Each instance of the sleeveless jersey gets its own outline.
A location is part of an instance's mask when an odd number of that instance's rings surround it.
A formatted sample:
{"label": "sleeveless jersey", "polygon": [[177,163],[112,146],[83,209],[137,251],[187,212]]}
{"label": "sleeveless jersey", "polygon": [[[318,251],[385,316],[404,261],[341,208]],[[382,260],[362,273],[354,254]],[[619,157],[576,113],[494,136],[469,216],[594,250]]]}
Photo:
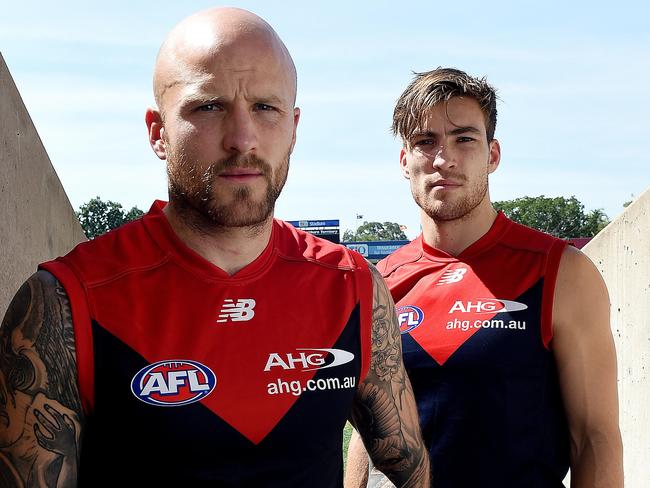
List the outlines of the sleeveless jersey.
{"label": "sleeveless jersey", "polygon": [[268,246],[256,260],[231,277],[185,246],[173,232],[162,211],[164,202],[155,202],[147,216],[79,246],[66,256],[40,266],[57,276],[70,298],[74,324],[79,388],[87,418],[81,445],[80,486],[184,486],[239,487],[248,486],[329,487],[342,486],[342,433],[360,378],[364,377],[369,366],[372,299],[372,282],[368,268],[360,255],[275,220]]}
{"label": "sleeveless jersey", "polygon": [[378,268],[386,280],[396,303],[402,337],[404,361],[415,393],[422,430],[432,464],[432,487],[561,487],[569,463],[569,439],[553,355],[549,346],[552,336],[552,311],[555,280],[565,242],[514,222],[499,213],[491,229],[456,258],[430,247],[420,237],[380,262]]}

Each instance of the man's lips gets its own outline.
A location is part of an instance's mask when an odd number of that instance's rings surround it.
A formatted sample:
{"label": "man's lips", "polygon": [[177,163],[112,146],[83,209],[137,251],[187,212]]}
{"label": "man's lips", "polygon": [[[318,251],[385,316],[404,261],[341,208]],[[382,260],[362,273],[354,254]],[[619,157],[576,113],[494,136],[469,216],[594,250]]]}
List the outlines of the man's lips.
{"label": "man's lips", "polygon": [[459,187],[461,186],[461,183],[451,180],[441,179],[432,183],[431,186],[433,188],[440,188],[449,189]]}
{"label": "man's lips", "polygon": [[263,176],[263,172],[261,170],[252,168],[234,168],[232,169],[225,170],[219,173],[219,177],[223,178],[230,181],[248,181],[254,179],[258,177]]}

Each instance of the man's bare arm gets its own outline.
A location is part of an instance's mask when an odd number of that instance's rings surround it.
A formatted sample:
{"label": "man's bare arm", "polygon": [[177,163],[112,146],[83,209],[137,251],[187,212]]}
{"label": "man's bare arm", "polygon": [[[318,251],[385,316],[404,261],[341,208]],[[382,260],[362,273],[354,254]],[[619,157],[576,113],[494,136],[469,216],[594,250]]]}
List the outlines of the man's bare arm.
{"label": "man's bare arm", "polygon": [[363,444],[363,442],[356,430],[353,430],[348,447],[346,468],[344,482],[345,488],[362,488],[368,486],[369,474],[369,466],[368,455]]}
{"label": "man's bare arm", "polygon": [[412,487],[429,486],[429,462],[425,447],[421,437],[416,406],[411,386],[402,361],[401,340],[393,300],[382,278],[376,270],[371,266],[373,277],[373,292],[372,356],[369,373],[360,385],[352,415],[353,423],[362,438],[366,448],[375,466],[384,473],[398,487]]}
{"label": "man's bare arm", "polygon": [[44,271],[38,271],[19,290],[11,303],[0,328],[0,466],[5,483],[11,488],[30,486],[54,488],[76,487],[81,432],[84,420],[77,384],[75,346],[70,303],[63,287],[52,275]]}
{"label": "man's bare arm", "polygon": [[573,248],[567,248],[562,257],[556,285],[553,313],[554,335],[552,345],[558,368],[559,378],[571,437],[571,488],[594,487],[623,487],[622,446],[619,424],[616,355],[609,320],[609,298],[604,282],[595,266],[584,254]]}

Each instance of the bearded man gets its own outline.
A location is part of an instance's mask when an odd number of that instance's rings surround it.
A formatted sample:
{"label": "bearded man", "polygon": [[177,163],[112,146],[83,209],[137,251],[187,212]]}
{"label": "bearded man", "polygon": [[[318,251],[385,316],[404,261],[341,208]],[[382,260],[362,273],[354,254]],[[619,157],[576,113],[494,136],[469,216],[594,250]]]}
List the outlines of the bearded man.
{"label": "bearded man", "polygon": [[[78,247],[66,256],[43,264],[15,296],[0,331],[0,364],[5,382],[3,404],[11,403],[18,393],[40,399],[26,416],[7,406],[0,417],[17,434],[2,449],[2,470],[14,486],[250,486],[327,487],[342,486],[342,429],[348,417],[362,434],[375,462],[398,486],[427,486],[429,462],[420,436],[412,391],[401,360],[401,343],[392,300],[381,278],[358,254],[299,231],[273,217],[274,204],[286,180],[300,112],[296,106],[296,71],[289,52],[269,24],[248,11],[225,7],[194,14],[174,28],[161,47],[155,67],[154,91],[157,107],[148,109],[145,117],[151,146],[158,157],[167,161],[169,203],[155,202],[145,217]],[[49,452],[29,464],[19,459],[30,447]],[[29,339],[18,347],[12,338],[18,330]],[[22,435],[24,422],[32,422],[34,435]],[[44,340],[52,345],[47,349],[37,347]]]}

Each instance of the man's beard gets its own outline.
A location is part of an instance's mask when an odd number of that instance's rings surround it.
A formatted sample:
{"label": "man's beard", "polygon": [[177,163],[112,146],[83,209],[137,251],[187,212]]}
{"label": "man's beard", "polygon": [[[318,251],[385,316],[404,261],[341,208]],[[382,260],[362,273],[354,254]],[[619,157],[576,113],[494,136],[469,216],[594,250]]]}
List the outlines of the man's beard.
{"label": "man's beard", "polygon": [[[412,194],[417,204],[429,217],[435,221],[450,221],[467,218],[476,207],[478,207],[485,197],[488,189],[488,177],[486,173],[484,178],[478,179],[476,184],[472,186],[468,193],[456,199],[449,199],[449,201],[437,201],[432,198],[426,190],[419,192],[417,188],[411,187]],[[455,177],[455,181],[467,181],[467,178]]]}
{"label": "man's beard", "polygon": [[[169,195],[170,201],[183,219],[196,230],[205,233],[231,227],[259,227],[272,215],[275,203],[286,181],[288,172],[290,152],[287,153],[274,175],[270,164],[254,155],[229,157],[211,164],[200,174],[196,169],[200,165],[190,161],[182,154],[178,154],[174,151],[168,151],[167,171],[169,180]],[[226,198],[229,201],[221,201],[214,187],[219,184],[219,173],[230,168],[249,168],[259,170],[267,185],[263,197],[255,201],[252,189],[246,185],[234,188]]]}

